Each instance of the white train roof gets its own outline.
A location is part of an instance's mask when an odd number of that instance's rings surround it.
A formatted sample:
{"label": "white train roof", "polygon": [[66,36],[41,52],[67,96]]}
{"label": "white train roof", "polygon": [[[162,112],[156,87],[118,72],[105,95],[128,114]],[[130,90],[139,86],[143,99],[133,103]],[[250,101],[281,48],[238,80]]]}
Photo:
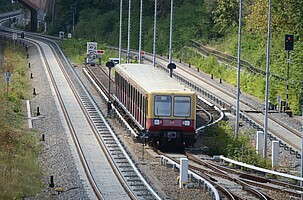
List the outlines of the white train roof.
{"label": "white train roof", "polygon": [[117,65],[115,66],[115,70],[125,78],[127,78],[132,84],[136,84],[148,92],[156,92],[154,91],[160,92],[160,91],[185,92],[194,93],[194,92],[190,90],[179,82],[173,78],[170,78],[169,75],[155,67],[151,65],[145,64],[120,64],[122,65]]}

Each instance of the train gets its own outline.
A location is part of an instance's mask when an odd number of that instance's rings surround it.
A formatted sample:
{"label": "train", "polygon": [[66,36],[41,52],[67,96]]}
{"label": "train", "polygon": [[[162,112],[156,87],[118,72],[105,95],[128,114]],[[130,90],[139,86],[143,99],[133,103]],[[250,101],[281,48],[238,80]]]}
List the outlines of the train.
{"label": "train", "polygon": [[192,146],[195,140],[196,130],[196,107],[197,97],[196,93],[158,69],[158,68],[148,64],[119,64],[115,66],[115,85],[114,100],[127,112],[129,116],[135,123],[149,144],[155,147],[160,148],[168,146],[183,147],[187,147]]}

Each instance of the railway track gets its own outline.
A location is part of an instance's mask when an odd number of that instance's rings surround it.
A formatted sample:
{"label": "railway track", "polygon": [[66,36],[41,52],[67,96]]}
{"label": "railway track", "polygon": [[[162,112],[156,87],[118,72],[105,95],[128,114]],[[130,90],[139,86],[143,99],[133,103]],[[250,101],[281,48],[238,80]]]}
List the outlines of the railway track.
{"label": "railway track", "polygon": [[[233,63],[237,63],[237,57],[232,56],[227,54],[223,52],[218,51],[205,46],[197,42],[192,40],[191,42],[191,46],[197,50],[197,51],[202,53],[203,55],[208,56],[212,55],[214,56],[220,61],[224,63],[232,64]],[[248,62],[244,60],[241,60],[241,67],[248,70],[251,73],[256,74],[260,74],[264,76],[266,75],[266,71],[254,66]],[[270,75],[278,81],[286,81],[285,77],[284,77],[274,74],[271,73]],[[302,81],[292,81],[290,84],[296,85],[301,84],[302,86],[303,82]]]}
{"label": "railway track", "polygon": [[[277,197],[279,196],[286,195],[291,198],[300,198],[303,191],[302,187],[298,186],[296,182],[291,182],[288,180],[284,179],[284,181],[279,181],[275,179],[271,178],[266,178],[259,175],[256,172],[242,171],[236,168],[232,168],[223,164],[218,164],[210,160],[204,159],[199,158],[190,153],[185,154],[193,163],[194,168],[199,171],[204,171],[202,172],[210,174],[217,177],[220,176],[224,178],[224,179],[228,179],[235,182],[243,187],[243,188],[252,187],[256,190],[260,191],[267,199],[275,199],[275,197],[272,197],[273,195]],[[205,172],[205,170],[201,170],[204,167],[211,171]],[[198,166],[194,165],[197,164]]]}
{"label": "railway track", "polygon": [[[87,90],[61,51],[57,44],[47,39],[38,38],[34,36],[30,37],[29,32],[23,42],[34,44],[39,50],[45,67],[63,113],[77,150],[78,155],[96,198],[99,199],[162,199],[145,179],[136,166],[124,148],[123,145],[116,136],[113,130]],[[11,35],[12,30],[6,29],[5,35]]]}

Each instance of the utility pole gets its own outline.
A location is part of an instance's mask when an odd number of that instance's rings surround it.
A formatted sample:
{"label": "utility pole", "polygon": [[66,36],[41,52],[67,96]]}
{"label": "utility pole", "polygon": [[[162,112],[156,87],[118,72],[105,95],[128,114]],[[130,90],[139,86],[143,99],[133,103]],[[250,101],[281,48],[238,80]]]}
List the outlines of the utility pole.
{"label": "utility pole", "polygon": [[75,26],[75,22],[76,8],[76,4],[72,4],[72,16],[73,20],[72,18],[73,22],[73,37],[75,37],[74,26]]}
{"label": "utility pole", "polygon": [[242,17],[242,0],[240,0],[239,7],[239,20],[238,37],[238,59],[237,78],[237,91],[236,108],[236,115],[235,132],[235,136],[236,140],[238,138],[239,126],[239,110],[240,92],[240,78],[241,60],[241,35]]}
{"label": "utility pole", "polygon": [[128,38],[127,53],[127,63],[131,62],[130,61],[130,38],[131,22],[131,0],[129,0],[128,13]]}
{"label": "utility pole", "polygon": [[156,27],[157,19],[157,0],[155,0],[154,11],[154,34],[153,49],[153,65],[155,68],[156,64],[156,31],[157,33],[156,29],[157,25]]}
{"label": "utility pole", "polygon": [[269,72],[270,66],[270,39],[271,31],[270,27],[271,21],[271,0],[269,0],[268,13],[268,27],[267,44],[267,48],[266,67],[266,86],[265,105],[265,109],[264,128],[264,146],[263,157],[266,158],[267,156],[267,141],[268,123],[268,102],[269,84],[269,80],[270,70]]}
{"label": "utility pole", "polygon": [[121,64],[121,59],[122,43],[122,12],[123,0],[120,0],[120,20],[119,35],[119,64]]}
{"label": "utility pole", "polygon": [[173,71],[173,69],[177,66],[173,65],[175,66],[171,65],[173,64],[172,61],[172,29],[173,13],[173,0],[171,0],[171,6],[170,21],[170,36],[169,51],[169,65],[167,66],[172,66],[172,67],[168,67],[169,69],[169,76],[172,77]]}
{"label": "utility pole", "polygon": [[139,60],[139,64],[141,64],[142,60],[141,51],[142,51],[141,47],[142,49],[142,14],[143,0],[140,0],[140,17],[139,26],[140,24],[139,31],[139,56],[138,54]]}

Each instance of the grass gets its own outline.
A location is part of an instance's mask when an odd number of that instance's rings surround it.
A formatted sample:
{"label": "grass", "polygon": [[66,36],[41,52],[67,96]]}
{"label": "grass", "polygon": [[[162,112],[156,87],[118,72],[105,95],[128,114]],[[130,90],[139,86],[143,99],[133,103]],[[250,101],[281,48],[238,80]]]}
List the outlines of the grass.
{"label": "grass", "polygon": [[4,73],[8,70],[12,73],[12,79],[9,85],[8,106],[6,104],[6,84],[4,81],[0,81],[0,192],[0,199],[22,199],[26,197],[32,197],[41,191],[42,186],[41,179],[41,172],[37,160],[40,149],[34,132],[31,131],[24,127],[24,119],[25,113],[23,100],[30,98],[30,89],[29,76],[27,70],[27,66],[28,62],[26,58],[26,54],[21,48],[10,43],[8,43],[4,53],[4,65],[0,72],[1,77],[4,77]]}

